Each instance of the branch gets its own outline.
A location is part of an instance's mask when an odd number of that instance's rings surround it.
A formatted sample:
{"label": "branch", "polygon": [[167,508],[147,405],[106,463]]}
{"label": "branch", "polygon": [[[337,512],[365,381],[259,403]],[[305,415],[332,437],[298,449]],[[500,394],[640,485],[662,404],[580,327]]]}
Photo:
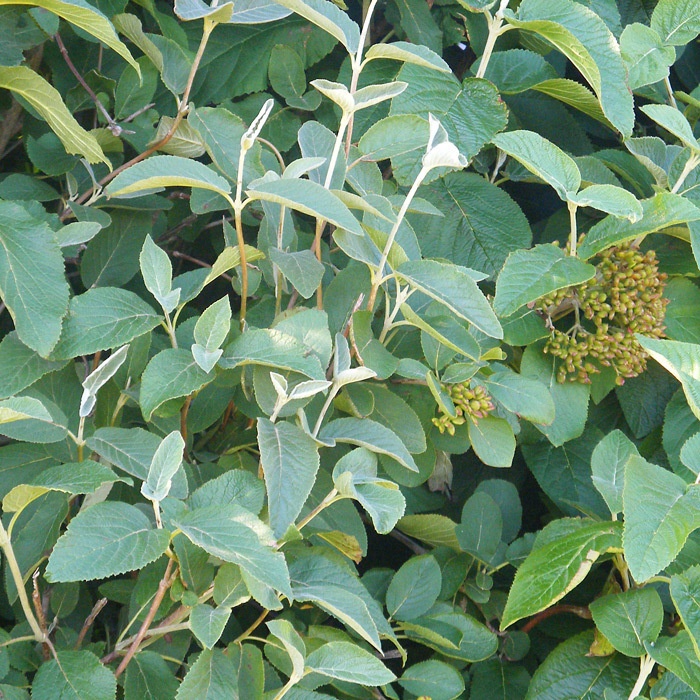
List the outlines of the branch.
{"label": "branch", "polygon": [[593,619],[590,610],[585,606],[578,606],[566,604],[562,604],[553,606],[542,611],[533,617],[522,627],[520,631],[528,633],[541,622],[550,617],[558,614],[567,613],[571,613],[585,619]]}

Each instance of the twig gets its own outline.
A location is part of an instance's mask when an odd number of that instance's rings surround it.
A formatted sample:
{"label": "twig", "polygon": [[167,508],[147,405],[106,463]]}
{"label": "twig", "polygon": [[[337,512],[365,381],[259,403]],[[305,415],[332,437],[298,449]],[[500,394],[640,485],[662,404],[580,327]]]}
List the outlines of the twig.
{"label": "twig", "polygon": [[51,651],[48,642],[48,636],[46,619],[41,596],[38,585],[38,578],[40,574],[39,568],[32,574],[32,601],[39,625],[45,636],[45,640],[42,644],[43,657],[46,661],[51,657]]}
{"label": "twig", "polygon": [[593,619],[588,607],[564,604],[553,606],[542,611],[533,617],[522,627],[520,631],[528,633],[541,622],[550,617],[558,614],[567,613],[571,613],[585,619]]}
{"label": "twig", "polygon": [[85,620],[82,627],[75,644],[74,649],[79,650],[86,635],[90,628],[93,624],[98,615],[108,602],[108,598],[100,598],[95,604],[92,609],[92,610]]}
{"label": "twig", "polygon": [[[201,267],[207,268],[211,268],[213,266],[206,262],[185,253],[178,251],[172,251],[171,253],[172,257],[183,259],[193,263]],[[226,273],[222,273],[220,276],[230,282],[232,281],[232,277]]]}
{"label": "twig", "polygon": [[171,574],[173,566],[173,560],[169,559],[164,575],[159,584],[150,608],[139,630],[127,652],[115,672],[117,678],[124,672],[133,657],[136,653],[141,642],[144,638],[158,610],[167,590],[169,589],[174,579],[174,575]]}

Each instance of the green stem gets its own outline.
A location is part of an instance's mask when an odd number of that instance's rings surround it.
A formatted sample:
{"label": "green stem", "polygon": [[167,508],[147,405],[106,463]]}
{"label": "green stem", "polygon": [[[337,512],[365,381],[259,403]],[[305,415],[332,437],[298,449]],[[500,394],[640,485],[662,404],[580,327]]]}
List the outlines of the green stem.
{"label": "green stem", "polygon": [[508,31],[510,27],[503,28],[503,14],[508,4],[508,0],[501,0],[499,9],[493,17],[486,11],[486,16],[489,28],[489,32],[478,70],[476,76],[478,78],[483,78],[495,46],[496,41],[500,35]]}
{"label": "green stem", "polygon": [[25,586],[19,565],[16,558],[9,536],[0,520],[0,544],[17,590],[21,606],[30,627],[33,633],[33,637],[37,642],[44,643],[49,639],[41,628],[34,614],[31,604],[27,595]]}
{"label": "green stem", "polygon": [[678,179],[672,188],[671,192],[675,194],[679,191],[688,176],[700,163],[700,154],[694,152],[689,158],[685,166]]}
{"label": "green stem", "polygon": [[322,501],[306,516],[296,525],[296,529],[300,530],[319,514],[323,510],[338,500],[340,500],[344,497],[339,496],[337,489],[332,489]]}
{"label": "green stem", "polygon": [[576,215],[578,207],[575,203],[567,202],[570,218],[570,234],[569,238],[570,246],[570,255],[575,258],[577,254],[577,242],[578,236]]}
{"label": "green stem", "polygon": [[236,191],[236,195],[233,207],[236,234],[239,251],[241,271],[241,293],[240,326],[243,331],[245,327],[245,320],[247,308],[248,274],[245,247],[242,224],[242,213],[243,207],[242,194],[243,176],[245,160],[247,150],[241,146],[238,167]]}
{"label": "green stem", "polygon": [[340,388],[337,384],[333,384],[330,389],[329,393],[318,417],[311,435],[315,438],[320,430],[322,422],[325,416]]}
{"label": "green stem", "polygon": [[636,682],[629,695],[628,700],[633,700],[640,695],[646,682],[654,667],[655,661],[649,655],[645,655],[640,658],[640,671]]}

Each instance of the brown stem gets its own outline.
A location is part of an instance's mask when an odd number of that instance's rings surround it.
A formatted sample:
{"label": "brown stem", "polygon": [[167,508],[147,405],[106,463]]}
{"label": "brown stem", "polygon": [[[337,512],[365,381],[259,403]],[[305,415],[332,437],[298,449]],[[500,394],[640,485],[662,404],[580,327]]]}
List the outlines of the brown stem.
{"label": "brown stem", "polygon": [[520,631],[528,633],[541,622],[550,617],[558,614],[569,613],[576,615],[584,619],[593,619],[588,607],[564,604],[559,605],[555,605],[542,611],[533,617],[522,627]]}
{"label": "brown stem", "polygon": [[171,572],[174,564],[173,560],[169,559],[164,575],[159,584],[150,608],[137,634],[127,652],[115,672],[117,678],[124,672],[133,657],[136,653],[141,642],[144,638],[150,626],[154,619],[166,592],[172,584],[175,577]]}
{"label": "brown stem", "polygon": [[73,649],[79,650],[86,635],[89,630],[94,623],[95,619],[108,602],[108,598],[100,598],[95,604],[92,609],[92,610],[85,620]]}
{"label": "brown stem", "polygon": [[[205,18],[203,33],[198,50],[192,65],[186,86],[175,117],[168,132],[157,142],[101,179],[97,184],[101,187],[108,183],[125,170],[148,157],[168,143],[175,133],[181,121],[188,112],[188,102],[196,72],[207,44],[210,35],[216,24],[208,23]],[[76,200],[76,204],[82,204],[90,198],[94,191],[94,185]],[[72,211],[67,207],[60,216],[61,220],[67,218]]]}
{"label": "brown stem", "polygon": [[237,644],[241,644],[246,638],[250,636],[265,619],[269,613],[270,610],[264,609],[256,620],[240,635],[235,639],[233,643]]}
{"label": "brown stem", "polygon": [[111,116],[97,96],[84,79],[73,63],[61,38],[58,32],[53,37],[68,67],[95,105],[104,116],[113,135],[118,137],[124,131]]}
{"label": "brown stem", "polygon": [[38,579],[40,572],[38,568],[32,576],[32,582],[33,586],[32,595],[32,601],[38,623],[45,637],[45,640],[42,645],[42,651],[44,660],[51,659],[51,651],[48,642],[48,636],[46,619],[42,599],[38,585]]}
{"label": "brown stem", "polygon": [[186,399],[181,409],[180,414],[180,431],[183,439],[186,443],[188,434],[187,427],[187,419],[190,406],[193,398],[193,393],[186,398]]}
{"label": "brown stem", "polygon": [[[172,251],[171,253],[172,257],[183,259],[193,263],[201,267],[210,268],[213,266],[206,262],[192,256],[188,254],[177,251]],[[230,282],[232,281],[231,276],[223,272],[220,276]]]}

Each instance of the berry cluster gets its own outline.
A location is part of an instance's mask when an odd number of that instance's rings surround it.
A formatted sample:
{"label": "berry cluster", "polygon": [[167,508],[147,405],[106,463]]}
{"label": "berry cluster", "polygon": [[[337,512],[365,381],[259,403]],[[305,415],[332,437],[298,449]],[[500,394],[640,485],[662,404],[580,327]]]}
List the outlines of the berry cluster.
{"label": "berry cluster", "polygon": [[489,395],[482,386],[476,385],[472,387],[469,382],[443,386],[448,393],[455,407],[456,417],[451,416],[441,411],[441,415],[432,419],[433,423],[441,433],[447,432],[452,436],[455,432],[455,426],[465,424],[467,416],[475,423],[481,418],[485,417],[495,408]]}
{"label": "berry cluster", "polygon": [[[596,275],[586,283],[562,289],[538,300],[535,305],[537,312],[544,317],[551,333],[543,351],[561,359],[557,376],[559,383],[568,380],[590,383],[590,375],[601,371],[600,367],[610,367],[615,370],[617,384],[622,385],[626,379],[639,375],[646,367],[647,355],[634,337],[635,333],[658,338],[663,336],[665,311],[668,300],[662,297],[667,275],[658,271],[658,261],[653,250],[643,253],[631,242],[602,251],[594,261],[597,269]],[[559,318],[574,318],[568,330],[562,330]]]}

